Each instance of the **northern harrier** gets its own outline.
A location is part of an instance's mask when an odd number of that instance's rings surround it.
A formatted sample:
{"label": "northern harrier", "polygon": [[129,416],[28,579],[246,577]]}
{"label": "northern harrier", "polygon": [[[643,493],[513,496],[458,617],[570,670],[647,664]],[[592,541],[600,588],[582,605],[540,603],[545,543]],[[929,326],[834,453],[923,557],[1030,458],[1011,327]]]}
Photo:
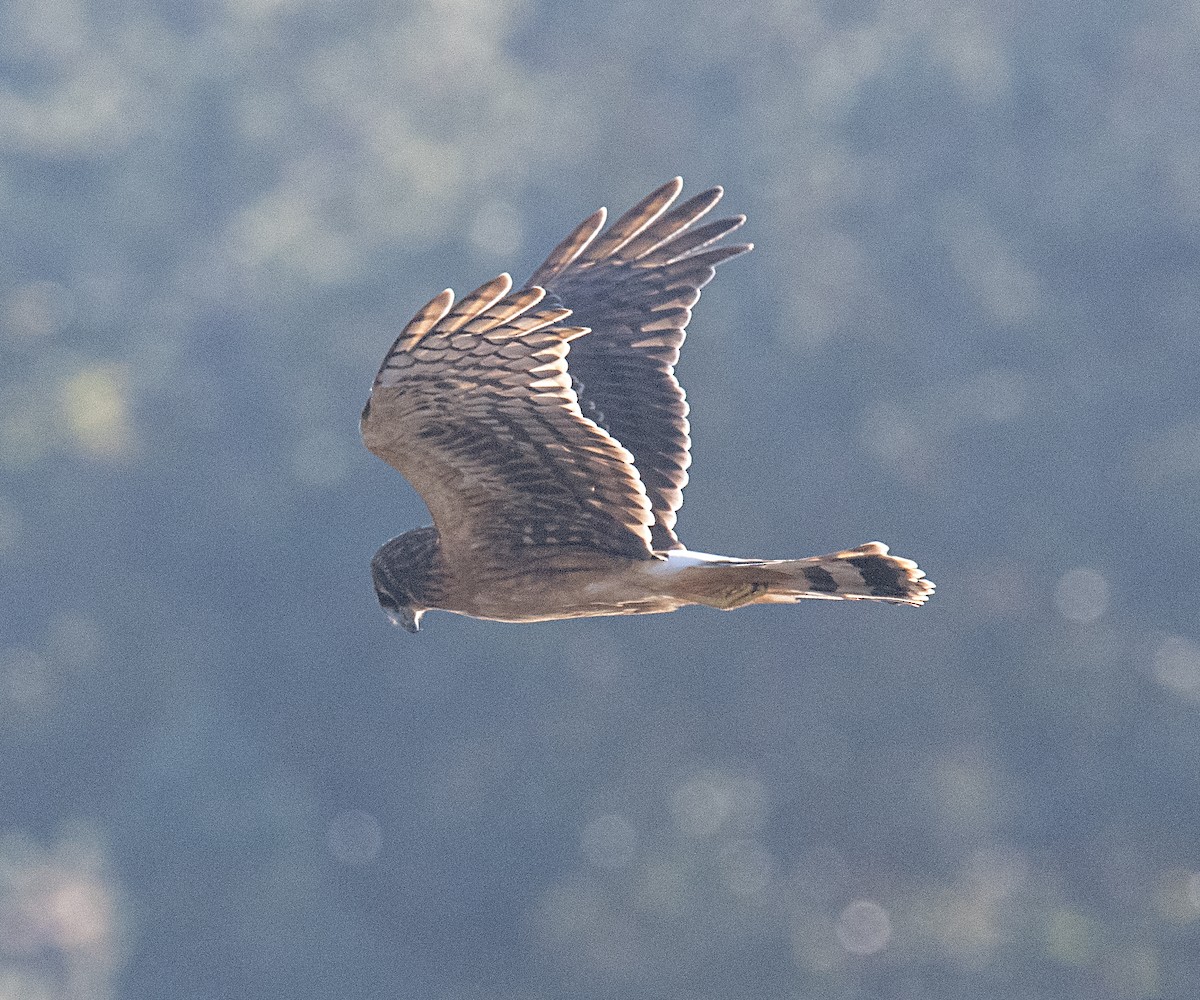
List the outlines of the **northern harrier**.
{"label": "northern harrier", "polygon": [[678,177],[659,188],[602,232],[607,214],[603,207],[574,229],[519,291],[505,273],[458,301],[448,288],[421,309],[388,350],[363,413],[360,429],[367,448],[405,475],[428,505],[435,525],[406,532],[383,545],[371,561],[377,599],[393,621],[416,633],[424,611],[437,609],[506,623],[664,612],[694,603],[724,609],[818,597],[922,605],[934,589],[914,562],[891,555],[878,541],[824,556],[790,560],[739,559],[688,551],[674,532],[690,461],[688,407],[673,370],[692,310],[719,263],[750,250],[752,245],[719,243],[746,221],[743,215],[697,225],[723,195],[715,186],[668,211],[683,187]]}

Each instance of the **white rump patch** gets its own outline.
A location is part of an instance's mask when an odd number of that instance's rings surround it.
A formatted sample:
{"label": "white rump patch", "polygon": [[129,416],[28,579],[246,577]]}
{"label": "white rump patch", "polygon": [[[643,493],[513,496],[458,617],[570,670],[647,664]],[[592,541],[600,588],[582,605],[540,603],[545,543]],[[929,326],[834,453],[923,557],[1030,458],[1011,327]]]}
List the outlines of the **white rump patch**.
{"label": "white rump patch", "polygon": [[670,550],[665,553],[665,561],[657,562],[648,567],[651,572],[658,574],[672,574],[695,566],[714,563],[733,563],[743,561],[732,557],[680,549]]}

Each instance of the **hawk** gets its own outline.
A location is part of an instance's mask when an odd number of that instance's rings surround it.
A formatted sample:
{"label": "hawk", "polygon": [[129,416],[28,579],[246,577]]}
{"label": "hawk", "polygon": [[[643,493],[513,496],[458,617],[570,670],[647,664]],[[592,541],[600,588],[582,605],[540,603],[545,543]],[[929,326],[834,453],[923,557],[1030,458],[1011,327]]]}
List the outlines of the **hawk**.
{"label": "hawk", "polygon": [[440,610],[502,622],[529,622],[595,616],[669,612],[693,603],[723,609],[817,598],[923,605],[934,588],[914,562],[893,556],[878,541],[823,556],[788,560],[735,558],[689,551],[675,533],[690,461],[689,409],[674,370],[692,311],[717,265],[752,249],[752,244],[720,242],[745,222],[744,215],[700,223],[724,194],[718,185],[672,208],[683,187],[677,177],[650,194],[606,229],[606,209],[600,208],[562,241],[520,290],[505,273],[457,301],[449,288],[435,297],[405,327],[383,359],[361,419],[361,433],[368,449],[404,475],[426,502],[434,523],[390,539],[371,560],[377,600],[394,622],[415,633],[425,611]]}

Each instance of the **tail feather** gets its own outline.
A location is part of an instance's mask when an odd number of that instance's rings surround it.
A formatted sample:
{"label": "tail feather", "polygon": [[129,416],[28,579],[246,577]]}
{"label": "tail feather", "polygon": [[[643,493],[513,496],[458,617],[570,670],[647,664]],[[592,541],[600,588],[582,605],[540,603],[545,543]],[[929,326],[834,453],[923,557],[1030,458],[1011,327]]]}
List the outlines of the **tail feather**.
{"label": "tail feather", "polygon": [[709,562],[684,571],[692,599],[698,603],[726,609],[757,603],[791,603],[806,599],[862,600],[919,606],[927,602],[935,587],[912,560],[890,555],[887,546],[878,542],[870,542],[855,548],[822,556],[790,560],[725,560]]}

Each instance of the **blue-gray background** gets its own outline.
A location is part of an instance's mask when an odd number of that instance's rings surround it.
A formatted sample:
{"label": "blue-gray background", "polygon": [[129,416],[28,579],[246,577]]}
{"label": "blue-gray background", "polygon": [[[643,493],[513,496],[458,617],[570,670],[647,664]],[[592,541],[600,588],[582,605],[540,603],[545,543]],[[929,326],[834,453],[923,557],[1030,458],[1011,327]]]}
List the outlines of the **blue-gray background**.
{"label": "blue-gray background", "polygon": [[[1196,407],[1200,176],[1200,22],[1191,3],[945,2],[380,2],[8,0],[0,18],[0,998],[161,998],[994,998],[1190,998],[1200,994],[1200,416]],[[431,614],[417,639],[389,627],[370,591],[367,562],[378,542],[427,520],[418,497],[358,444],[357,417],[381,354],[416,307],[449,283],[462,292],[508,268],[521,280],[568,228],[602,203],[619,210],[678,172],[693,191],[720,182],[759,249],[724,268],[699,307],[680,372],[693,400],[696,463],[681,526],[692,547],[748,555],[806,555],[878,538],[919,561],[941,589],[925,610],[830,604],[514,627]]]}

